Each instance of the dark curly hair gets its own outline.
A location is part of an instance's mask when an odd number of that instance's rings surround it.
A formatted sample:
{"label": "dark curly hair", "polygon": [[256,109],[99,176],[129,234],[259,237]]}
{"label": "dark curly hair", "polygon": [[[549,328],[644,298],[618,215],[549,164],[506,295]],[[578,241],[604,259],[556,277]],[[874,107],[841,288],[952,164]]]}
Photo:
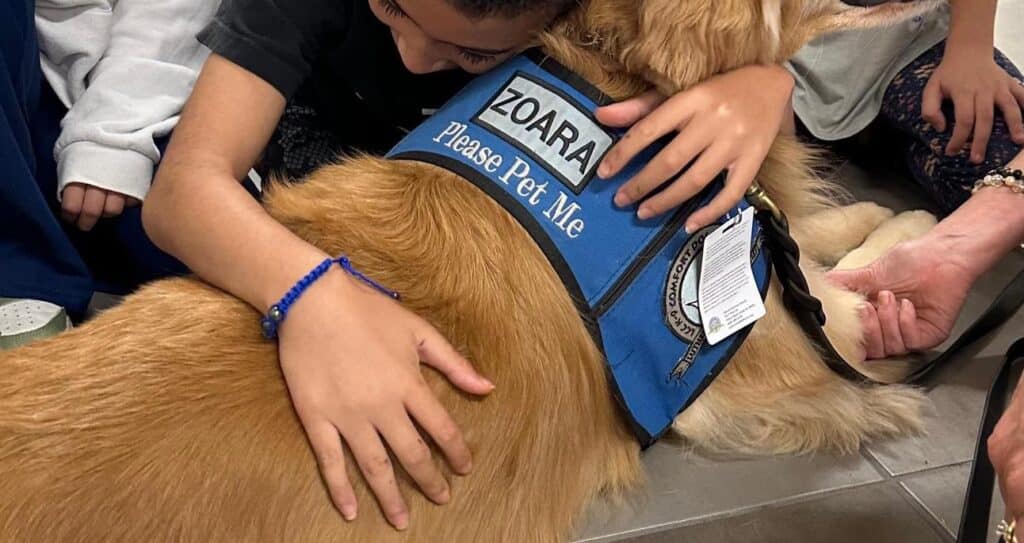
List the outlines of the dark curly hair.
{"label": "dark curly hair", "polygon": [[448,0],[448,2],[460,12],[472,18],[482,18],[492,16],[499,16],[512,19],[523,14],[542,10],[551,12],[553,14],[560,14],[577,4],[578,0]]}

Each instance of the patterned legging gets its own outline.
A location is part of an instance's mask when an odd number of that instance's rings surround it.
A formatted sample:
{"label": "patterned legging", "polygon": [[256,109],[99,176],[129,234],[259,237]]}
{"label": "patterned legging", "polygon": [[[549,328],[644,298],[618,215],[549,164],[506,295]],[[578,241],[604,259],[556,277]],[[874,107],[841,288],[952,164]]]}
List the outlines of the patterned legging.
{"label": "patterned legging", "polygon": [[[945,42],[941,42],[920,56],[897,75],[886,90],[880,115],[881,120],[906,136],[905,160],[912,176],[939,206],[942,213],[950,213],[966,200],[975,181],[989,170],[1003,166],[1021,152],[1022,147],[1012,141],[1006,124],[997,106],[993,127],[984,162],[978,165],[971,163],[969,145],[953,156],[946,156],[944,150],[951,136],[954,113],[952,103],[947,100],[942,107],[947,120],[947,131],[939,133],[921,118],[921,108],[924,89],[931,75],[942,59]],[[994,61],[1020,82],[1024,79],[1014,64],[997,50]]]}

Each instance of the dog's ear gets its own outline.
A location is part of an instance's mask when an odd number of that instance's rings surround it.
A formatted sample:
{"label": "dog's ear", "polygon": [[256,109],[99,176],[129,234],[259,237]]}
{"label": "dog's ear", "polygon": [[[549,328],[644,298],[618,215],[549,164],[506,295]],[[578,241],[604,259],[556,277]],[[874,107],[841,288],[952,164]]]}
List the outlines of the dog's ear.
{"label": "dog's ear", "polygon": [[[782,60],[788,58],[809,42],[820,36],[838,31],[862,28],[882,27],[895,24],[945,4],[946,0],[797,0],[784,2],[784,21],[782,30],[783,42],[782,52],[784,56]],[[773,0],[765,0],[766,4]]]}

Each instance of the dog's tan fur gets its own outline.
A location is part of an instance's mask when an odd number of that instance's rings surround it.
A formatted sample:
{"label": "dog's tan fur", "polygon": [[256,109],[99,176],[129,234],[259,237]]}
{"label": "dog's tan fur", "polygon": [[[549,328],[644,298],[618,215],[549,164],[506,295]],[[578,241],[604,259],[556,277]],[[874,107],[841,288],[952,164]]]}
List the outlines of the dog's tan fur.
{"label": "dog's tan fur", "polygon": [[[332,254],[347,253],[368,273],[403,293],[404,303],[438,327],[498,388],[489,398],[478,401],[457,393],[437,374],[427,380],[463,430],[474,452],[474,472],[465,478],[451,476],[453,501],[442,508],[431,504],[401,478],[411,513],[411,529],[401,534],[386,525],[361,480],[354,480],[362,511],[358,520],[347,524],[332,507],[292,407],[277,364],[275,346],[260,338],[256,311],[231,296],[189,278],[154,283],[83,326],[60,337],[0,355],[0,539],[15,541],[370,541],[521,542],[565,540],[582,508],[599,493],[625,490],[640,482],[639,451],[614,408],[599,354],[557,276],[524,230],[494,202],[455,175],[427,165],[362,157],[320,170],[303,184],[272,189],[265,204],[272,215],[301,236]],[[823,30],[890,17],[889,11],[915,9],[900,5],[869,10],[846,8],[830,0],[592,0],[543,37],[546,50],[617,98],[633,95],[651,84],[672,92],[744,63],[780,61]],[[774,285],[767,299],[767,313],[720,377],[674,425],[690,445],[706,452],[766,454],[855,449],[862,441],[919,430],[922,397],[906,387],[858,387],[830,373],[784,308]],[[758,179],[788,214],[804,250],[804,269],[829,314],[828,333],[844,356],[860,359],[857,295],[826,285],[821,270],[857,247],[892,213],[867,203],[837,210],[809,169],[811,154],[791,140],[777,141]],[[925,226],[912,222],[888,242],[920,233]]]}

